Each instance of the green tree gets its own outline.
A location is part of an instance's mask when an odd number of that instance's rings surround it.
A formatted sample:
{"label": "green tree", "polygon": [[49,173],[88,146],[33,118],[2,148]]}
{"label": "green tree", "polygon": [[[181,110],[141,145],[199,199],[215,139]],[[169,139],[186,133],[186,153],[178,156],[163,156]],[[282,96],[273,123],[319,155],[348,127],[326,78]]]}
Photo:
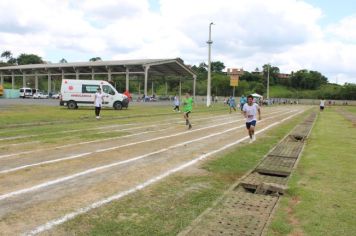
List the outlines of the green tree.
{"label": "green tree", "polygon": [[98,61],[102,61],[101,57],[94,57],[88,60],[92,62]]}
{"label": "green tree", "polygon": [[12,55],[11,51],[7,50],[3,52],[2,53],[0,56],[1,57],[6,59],[8,61],[0,63],[2,64],[2,66],[12,65],[17,63],[17,61],[14,57],[13,59],[13,53]]}
{"label": "green tree", "polygon": [[255,73],[245,72],[241,77],[240,75],[240,80],[243,80],[249,82],[255,81],[260,82],[262,83],[263,81],[263,76],[258,72],[259,73],[253,72]]}
{"label": "green tree", "polygon": [[58,62],[63,64],[64,63],[68,63],[68,61],[64,58],[63,58]]}
{"label": "green tree", "polygon": [[356,84],[348,83],[346,83],[343,87],[341,91],[341,99],[354,100],[356,100]]}
{"label": "green tree", "polygon": [[38,56],[34,54],[25,54],[23,53],[22,55],[21,53],[17,59],[17,61],[18,65],[35,64],[40,64],[44,63],[44,62],[41,57]]}
{"label": "green tree", "polygon": [[278,80],[278,76],[280,72],[280,70],[279,68],[275,66],[271,66],[270,64],[266,64],[264,65],[263,66],[263,75],[266,80],[265,83],[267,86],[267,82],[268,72],[269,72],[270,81],[270,85],[272,85],[276,84]]}
{"label": "green tree", "polygon": [[212,76],[212,94],[220,96],[227,96],[231,94],[232,88],[230,85],[230,77],[224,74],[220,73],[213,73]]}
{"label": "green tree", "polygon": [[3,53],[2,51],[1,57],[4,58],[8,60],[12,58],[12,54],[11,51],[7,50],[6,49]]}
{"label": "green tree", "polygon": [[304,70],[300,70],[292,74],[291,79],[291,83],[292,87],[297,88],[314,90],[320,88],[321,85],[327,84],[328,80],[328,79],[319,72],[315,71],[309,71],[305,69]]}
{"label": "green tree", "polygon": [[211,62],[211,71],[217,73],[221,73],[225,68],[225,66],[223,62],[219,61],[213,61],[215,62]]}

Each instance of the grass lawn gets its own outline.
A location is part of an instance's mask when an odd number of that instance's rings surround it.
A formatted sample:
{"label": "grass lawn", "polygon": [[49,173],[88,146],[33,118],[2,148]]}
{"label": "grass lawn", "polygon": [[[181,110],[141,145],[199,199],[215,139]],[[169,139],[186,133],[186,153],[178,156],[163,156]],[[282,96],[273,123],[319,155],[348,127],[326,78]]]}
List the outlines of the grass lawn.
{"label": "grass lawn", "polygon": [[265,133],[265,135],[257,140],[256,145],[242,145],[223,154],[219,157],[206,162],[199,171],[194,171],[182,174],[176,174],[156,184],[136,193],[80,216],[60,226],[55,229],[56,233],[64,235],[175,235],[186,227],[218,198],[222,195],[225,190],[240,177],[255,166],[263,156],[272,147],[284,136],[299,122],[305,117],[305,113]]}
{"label": "grass lawn", "polygon": [[287,98],[292,97],[295,93],[294,91],[289,88],[288,88],[284,86],[278,85],[272,85],[274,86],[270,86],[270,96],[273,97],[278,97]]}
{"label": "grass lawn", "polygon": [[[170,122],[170,119],[176,119],[183,121],[183,114],[173,112],[170,105],[137,104],[127,109],[119,111],[111,109],[102,109],[102,120],[98,121],[95,118],[93,108],[80,108],[76,110],[70,110],[64,107],[48,106],[28,106],[24,105],[16,106],[11,106],[0,111],[0,137],[5,138],[15,136],[27,136],[16,140],[17,142],[28,141],[38,141],[49,144],[70,143],[93,140],[101,138],[118,137],[127,134],[127,132],[115,131],[98,134],[95,128],[99,128],[103,126],[118,125],[130,123],[145,124],[149,125],[153,122],[161,121]],[[227,114],[227,107],[219,104],[209,108],[203,105],[198,105],[194,107],[192,116],[202,116],[215,114],[220,115]],[[82,132],[76,132],[64,133],[62,132],[79,129],[93,129]],[[13,143],[15,140],[1,140],[2,146]],[[120,125],[112,130],[116,130],[120,129]],[[28,135],[35,135],[29,139]],[[134,126],[127,126],[126,128],[131,128]],[[0,149],[6,149],[6,147]]]}
{"label": "grass lawn", "polygon": [[[47,122],[48,123],[52,122],[63,123],[76,123],[76,125],[80,122],[96,122],[93,107],[81,107],[75,110],[70,110],[65,107],[32,105],[19,105],[17,106],[11,106],[5,109],[2,109],[0,115],[0,129],[7,125],[15,125],[17,124],[22,125],[26,124],[33,125],[33,123],[39,124]],[[136,104],[133,106],[119,111],[109,108],[104,108],[100,114],[107,120],[113,120],[116,122],[129,118],[131,123],[133,118],[138,118],[143,117],[143,118],[167,115],[171,116],[176,114],[172,112],[173,107],[170,105],[165,106],[161,105],[157,106],[148,104]],[[228,109],[221,104],[217,105],[207,109],[206,106],[199,104],[194,107],[193,112],[196,113],[220,112]]]}
{"label": "grass lawn", "polygon": [[351,123],[342,117],[333,109],[328,109],[319,115],[318,120],[309,139],[306,147],[299,164],[289,183],[290,188],[287,194],[282,199],[275,216],[270,226],[268,235],[316,235],[341,235],[345,236],[350,235],[355,235],[356,231],[356,163],[355,159],[356,147],[356,128],[352,127]]}
{"label": "grass lawn", "polygon": [[348,106],[348,108],[347,106],[345,110],[346,110],[350,112],[354,113],[355,117],[356,115],[356,107],[354,106]]}

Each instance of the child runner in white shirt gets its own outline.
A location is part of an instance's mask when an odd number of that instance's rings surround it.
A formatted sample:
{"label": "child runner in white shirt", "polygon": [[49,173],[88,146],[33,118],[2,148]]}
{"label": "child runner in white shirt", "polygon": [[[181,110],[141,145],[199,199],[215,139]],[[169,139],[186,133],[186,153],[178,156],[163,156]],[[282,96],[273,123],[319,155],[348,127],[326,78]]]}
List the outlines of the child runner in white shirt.
{"label": "child runner in white shirt", "polygon": [[247,98],[247,102],[243,107],[243,112],[246,119],[246,127],[248,131],[248,133],[250,137],[250,143],[254,142],[256,139],[254,132],[255,134],[255,128],[257,120],[257,112],[258,114],[258,119],[261,120],[261,112],[260,108],[257,104],[253,102],[253,96],[251,95],[250,94]]}

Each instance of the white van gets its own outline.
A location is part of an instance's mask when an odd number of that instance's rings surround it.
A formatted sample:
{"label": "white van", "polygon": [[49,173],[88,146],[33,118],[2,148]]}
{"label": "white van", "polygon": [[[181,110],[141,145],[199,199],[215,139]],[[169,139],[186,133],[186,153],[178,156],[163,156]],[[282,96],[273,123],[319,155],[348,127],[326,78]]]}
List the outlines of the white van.
{"label": "white van", "polygon": [[36,93],[38,92],[38,89],[34,89],[26,87],[21,88],[19,89],[20,97],[21,98],[27,98],[31,97]]}
{"label": "white van", "polygon": [[106,81],[98,80],[78,80],[62,79],[61,90],[60,106],[66,106],[70,109],[76,109],[80,106],[94,106],[94,98],[99,86],[104,94],[104,100],[103,107],[112,107],[115,109],[120,110],[124,107],[128,107],[129,102],[128,98],[124,94],[118,93],[112,85]]}

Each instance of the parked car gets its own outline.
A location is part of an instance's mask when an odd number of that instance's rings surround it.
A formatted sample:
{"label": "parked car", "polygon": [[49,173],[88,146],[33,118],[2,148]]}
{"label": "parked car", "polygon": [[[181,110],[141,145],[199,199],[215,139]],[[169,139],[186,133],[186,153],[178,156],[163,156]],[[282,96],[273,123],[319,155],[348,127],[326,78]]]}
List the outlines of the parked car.
{"label": "parked car", "polygon": [[58,93],[54,94],[50,97],[53,99],[60,99],[60,94]]}
{"label": "parked car", "polygon": [[48,99],[49,98],[48,94],[45,94],[41,92],[38,92],[34,94],[33,97],[35,99]]}
{"label": "parked car", "polygon": [[29,98],[33,97],[33,95],[39,92],[38,89],[29,88],[27,87],[23,87],[25,88],[21,88],[19,89],[20,97],[21,98]]}

